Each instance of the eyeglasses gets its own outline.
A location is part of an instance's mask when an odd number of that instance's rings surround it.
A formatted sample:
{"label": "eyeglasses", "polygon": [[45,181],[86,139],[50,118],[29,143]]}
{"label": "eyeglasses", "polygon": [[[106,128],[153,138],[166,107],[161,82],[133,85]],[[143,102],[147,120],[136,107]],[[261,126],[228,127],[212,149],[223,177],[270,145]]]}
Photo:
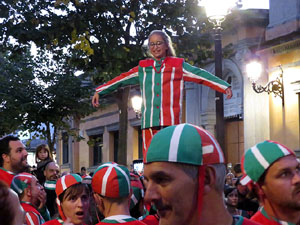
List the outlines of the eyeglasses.
{"label": "eyeglasses", "polygon": [[149,43],[149,46],[153,48],[154,46],[158,46],[159,48],[163,43],[164,45],[164,41],[157,41],[156,43],[152,42]]}

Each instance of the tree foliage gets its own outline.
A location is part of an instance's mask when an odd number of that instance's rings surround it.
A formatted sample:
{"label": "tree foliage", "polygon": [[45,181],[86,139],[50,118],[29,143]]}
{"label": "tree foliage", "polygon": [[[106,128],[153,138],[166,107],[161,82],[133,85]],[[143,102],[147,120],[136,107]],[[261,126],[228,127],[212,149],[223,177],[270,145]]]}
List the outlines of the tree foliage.
{"label": "tree foliage", "polygon": [[0,68],[1,72],[0,81],[0,119],[0,136],[17,130],[27,130],[31,132],[36,132],[35,137],[38,138],[47,139],[51,149],[53,149],[55,143],[56,131],[60,129],[71,130],[67,120],[71,117],[80,117],[86,115],[91,112],[89,96],[91,95],[91,85],[83,86],[82,79],[74,75],[74,71],[70,68],[66,67],[67,64],[63,62],[56,62],[47,57],[45,51],[40,51],[34,59],[29,54],[12,58],[7,55],[0,58]]}
{"label": "tree foliage", "polygon": [[[47,121],[54,123],[50,115],[56,114],[67,117],[77,113],[78,105],[69,103],[68,97],[74,99],[82,96],[73,85],[77,81],[72,74],[76,69],[82,71],[93,80],[94,84],[100,84],[137,65],[139,60],[146,57],[146,51],[144,47],[145,41],[152,30],[163,29],[172,36],[178,54],[192,64],[201,62],[212,55],[209,49],[211,40],[204,34],[207,28],[205,15],[202,8],[198,6],[198,0],[29,0],[25,1],[8,0],[0,2],[0,35],[1,39],[0,52],[9,52],[13,55],[24,55],[28,50],[30,43],[34,43],[38,48],[51,52],[54,61],[64,63],[55,70],[49,71],[45,74],[39,72],[39,78],[50,83],[48,87],[39,91],[44,94],[39,95],[40,102],[32,109],[40,113],[36,116],[27,114],[27,119],[37,126],[38,122]],[[120,104],[122,114],[127,112],[127,104]],[[121,136],[119,146],[127,148]],[[120,129],[126,129],[127,125],[125,122]],[[42,109],[37,106],[43,105],[48,106]],[[63,105],[68,105],[67,110]],[[127,100],[126,95],[123,101]],[[10,41],[14,39],[14,44]],[[60,68],[65,68],[61,72]],[[43,60],[42,56],[39,60]]]}
{"label": "tree foliage", "polygon": [[[9,0],[1,2],[0,9],[4,19],[0,26],[0,34],[5,44],[12,36],[20,45],[16,48],[19,52],[22,45],[28,45],[32,40],[37,46],[52,50],[69,46],[68,51],[69,63],[77,69],[92,73],[95,83],[99,84],[137,65],[138,61],[144,57],[142,47],[150,32],[155,29],[164,29],[171,35],[176,37],[176,48],[181,56],[188,58],[193,54],[193,62],[200,62],[207,57],[206,50],[209,45],[209,39],[202,35],[206,28],[205,19],[202,8],[198,6],[198,0],[103,0],[99,1],[93,0],[32,0],[24,1]],[[8,47],[4,44],[3,48]]]}

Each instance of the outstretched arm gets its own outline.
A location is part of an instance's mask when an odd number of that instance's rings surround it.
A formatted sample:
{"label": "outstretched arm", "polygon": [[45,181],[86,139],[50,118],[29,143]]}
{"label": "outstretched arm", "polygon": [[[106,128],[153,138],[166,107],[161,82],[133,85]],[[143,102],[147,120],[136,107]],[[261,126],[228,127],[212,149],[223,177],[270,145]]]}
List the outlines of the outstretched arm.
{"label": "outstretched arm", "polygon": [[99,95],[96,91],[94,95],[93,94],[92,103],[93,107],[98,107],[99,105]]}
{"label": "outstretched arm", "polygon": [[227,97],[225,98],[230,99],[233,95],[231,88],[232,87],[228,87],[225,91],[226,91],[226,95]]}
{"label": "outstretched arm", "polygon": [[103,95],[108,94],[116,90],[120,87],[129,85],[134,84],[138,84],[139,81],[138,76],[138,67],[139,66],[135,67],[129,71],[118,76],[104,84],[103,84],[96,88],[96,91],[92,99],[92,104],[94,107],[98,107],[99,105],[99,95]]}
{"label": "outstretched arm", "polygon": [[230,84],[205,70],[191,65],[185,62],[183,62],[183,76],[185,81],[193,82],[205,85],[219,92],[226,93],[228,97],[229,99],[229,96],[232,96],[231,90],[228,90],[228,95],[225,91],[230,88]]}

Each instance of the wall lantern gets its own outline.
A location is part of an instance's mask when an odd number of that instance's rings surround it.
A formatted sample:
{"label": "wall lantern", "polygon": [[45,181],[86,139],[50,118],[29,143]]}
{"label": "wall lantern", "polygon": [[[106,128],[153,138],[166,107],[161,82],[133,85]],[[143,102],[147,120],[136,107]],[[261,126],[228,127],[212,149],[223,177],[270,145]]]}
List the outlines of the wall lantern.
{"label": "wall lantern", "polygon": [[280,73],[276,78],[276,79],[269,82],[264,86],[260,85],[256,83],[260,76],[263,70],[263,68],[262,64],[258,61],[252,61],[246,65],[246,70],[249,80],[251,81],[253,90],[257,93],[260,93],[267,92],[268,94],[273,93],[275,97],[279,96],[282,100],[282,104],[284,105],[284,95],[283,76],[283,71],[281,66],[279,66],[281,72]]}
{"label": "wall lantern", "polygon": [[132,107],[136,114],[136,118],[139,119],[141,118],[141,114],[142,100],[141,96],[136,95],[131,98]]}

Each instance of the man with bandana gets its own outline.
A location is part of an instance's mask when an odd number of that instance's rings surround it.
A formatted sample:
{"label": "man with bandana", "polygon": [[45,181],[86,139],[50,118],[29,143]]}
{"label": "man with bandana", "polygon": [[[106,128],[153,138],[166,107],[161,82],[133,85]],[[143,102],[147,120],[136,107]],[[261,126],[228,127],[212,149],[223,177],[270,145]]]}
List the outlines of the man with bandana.
{"label": "man with bandana", "polygon": [[153,138],[148,149],[144,171],[146,189],[145,196],[145,201],[154,205],[160,218],[159,225],[233,225],[251,225],[256,223],[240,216],[231,216],[224,205],[224,199],[223,195],[226,172],[226,168],[223,154],[221,149],[215,138],[207,131],[194,125],[188,124],[181,124],[168,127],[158,132]]}
{"label": "man with bandana", "polygon": [[134,217],[148,225],[158,225],[159,223],[159,218],[157,214],[151,215],[149,214],[149,210],[146,209],[144,202],[144,192],[145,192],[143,183],[140,176],[134,173],[130,173],[130,178],[132,189],[132,194],[130,204],[130,215]]}
{"label": "man with bandana", "polygon": [[26,213],[25,215],[27,224],[30,225],[39,225],[45,223],[44,219],[38,210],[44,208],[46,201],[46,195],[43,188],[39,183],[36,177],[26,172],[15,175],[11,183],[11,188],[18,194],[21,204],[21,205]]}
{"label": "man with bandana", "polygon": [[131,216],[129,206],[131,198],[132,190],[130,180],[130,175],[128,170],[126,167],[119,165],[115,163],[105,163],[97,168],[93,176],[92,181],[92,188],[94,193],[94,197],[97,207],[104,217],[97,225],[108,225],[112,223],[118,223],[126,225],[145,225],[145,223],[139,221]]}
{"label": "man with bandana", "polygon": [[267,140],[257,144],[246,151],[242,159],[242,170],[244,175],[241,180],[242,185],[248,185],[250,189],[252,189],[259,199],[262,206],[260,209],[251,219],[265,225],[293,225],[300,224],[300,163],[293,151],[285,146],[277,142]]}

